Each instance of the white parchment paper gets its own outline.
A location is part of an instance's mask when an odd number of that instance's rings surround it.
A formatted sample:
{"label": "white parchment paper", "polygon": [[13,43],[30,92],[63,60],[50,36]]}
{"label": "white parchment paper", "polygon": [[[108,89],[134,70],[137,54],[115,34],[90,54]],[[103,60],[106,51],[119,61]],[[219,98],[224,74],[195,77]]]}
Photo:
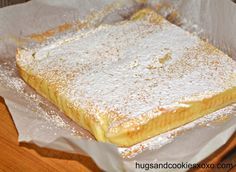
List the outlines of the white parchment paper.
{"label": "white parchment paper", "polygon": [[[94,140],[93,136],[75,124],[54,106],[36,93],[21,80],[17,72],[15,64],[15,51],[18,44],[21,39],[33,33],[39,33],[64,23],[73,23],[79,20],[83,21],[92,13],[98,13],[101,17],[90,22],[95,26],[104,23],[111,23],[122,20],[141,6],[133,0],[89,0],[85,1],[79,0],[68,1],[44,0],[38,1],[34,0],[24,4],[4,8],[0,9],[0,96],[4,97],[6,103],[12,116],[19,134],[19,142],[31,142],[43,147],[61,150],[68,152],[79,153],[85,154],[91,156],[100,168],[106,171],[141,171],[145,170],[135,168],[135,162],[153,162],[151,163],[182,162],[197,163],[209,155],[224,144],[236,130],[236,105],[230,106],[177,129],[160,135],[129,148],[118,148],[114,145],[98,142]],[[236,4],[228,0],[177,0],[173,1],[167,0],[149,0],[148,5],[154,8],[161,4],[164,9],[159,11],[162,15],[166,16],[173,11],[177,10],[182,23],[180,27],[196,33],[205,38],[234,58],[236,57]],[[185,171],[188,169],[179,169],[179,171]],[[107,6],[109,10],[104,10]]]}

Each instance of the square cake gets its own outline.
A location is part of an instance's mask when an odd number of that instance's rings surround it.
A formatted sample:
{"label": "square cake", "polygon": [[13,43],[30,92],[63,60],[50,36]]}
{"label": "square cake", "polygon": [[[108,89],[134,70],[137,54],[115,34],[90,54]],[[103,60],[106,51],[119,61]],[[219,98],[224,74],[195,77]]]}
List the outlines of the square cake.
{"label": "square cake", "polygon": [[130,20],[124,21],[111,25],[105,24],[95,28],[81,30],[72,35],[63,37],[47,44],[32,48],[19,49],[16,58],[17,64],[21,77],[40,94],[48,99],[74,121],[92,133],[98,141],[111,143],[121,146],[130,146],[162,133],[178,127],[219,109],[236,102],[236,62],[215,47],[203,41],[199,38],[170,23],[150,9],[143,9],[132,16]]}

